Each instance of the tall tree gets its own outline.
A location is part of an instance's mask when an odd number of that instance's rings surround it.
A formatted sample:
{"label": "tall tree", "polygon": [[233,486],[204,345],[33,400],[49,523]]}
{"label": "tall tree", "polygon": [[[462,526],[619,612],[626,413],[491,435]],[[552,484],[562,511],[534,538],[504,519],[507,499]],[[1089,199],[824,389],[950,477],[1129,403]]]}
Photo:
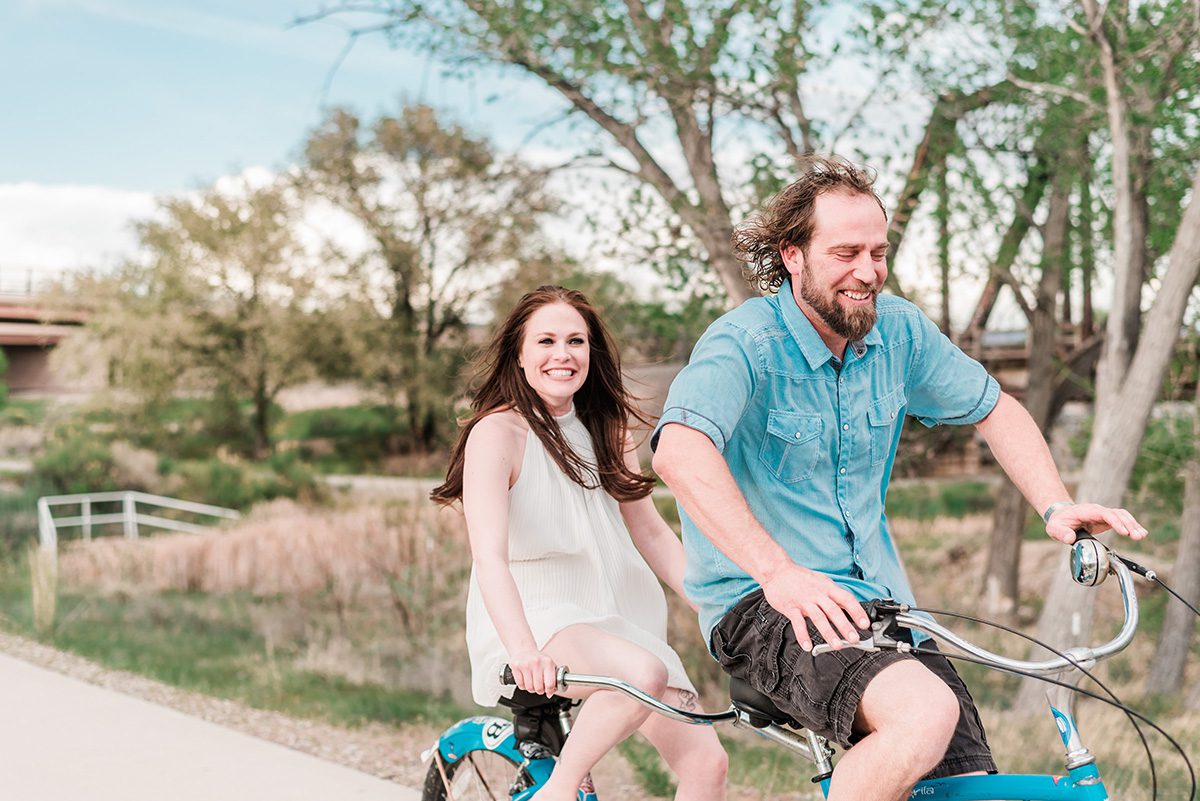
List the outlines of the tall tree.
{"label": "tall tree", "polygon": [[138,225],[139,238],[147,258],[126,265],[110,280],[91,285],[94,311],[87,325],[102,349],[88,356],[106,359],[115,386],[135,391],[147,403],[162,401],[179,391],[225,393],[250,401],[255,454],[264,457],[271,449],[270,426],[273,403],[281,390],[311,377],[324,322],[314,310],[319,306],[316,278],[293,234],[294,210],[286,188],[275,184],[257,188],[241,183],[236,186],[161,200],[157,217]]}
{"label": "tall tree", "polygon": [[304,148],[305,162],[296,179],[305,192],[325,199],[350,216],[365,235],[366,247],[355,251],[343,246],[332,254],[343,262],[350,289],[343,316],[352,329],[342,338],[356,374],[377,390],[407,425],[407,449],[427,450],[435,446],[450,423],[449,408],[469,319],[484,312],[499,280],[521,262],[548,258],[548,247],[540,233],[541,219],[558,205],[545,186],[546,173],[495,154],[489,144],[457,125],[443,124],[429,106],[409,106],[366,125],[352,111],[336,109],[309,135]]}
{"label": "tall tree", "polygon": [[[1200,67],[1194,59],[1200,26],[1192,3],[1175,0],[1131,5],[1115,4],[1100,7],[1092,0],[1083,0],[1081,12],[1067,12],[1066,21],[1092,45],[1081,65],[1080,83],[1085,86],[1091,68],[1100,74],[1110,151],[1113,200],[1111,225],[1114,292],[1106,323],[1104,348],[1098,365],[1093,430],[1076,498],[1113,506],[1122,504],[1148,420],[1181,328],[1183,316],[1200,272],[1200,154],[1183,149],[1181,162],[1192,172],[1190,191],[1179,185],[1157,194],[1158,220],[1149,215],[1150,188],[1165,176],[1155,169],[1154,139],[1165,140],[1169,148],[1178,134],[1171,124],[1190,114],[1193,127],[1197,108],[1176,108],[1172,101],[1182,86],[1200,86]],[[1095,594],[1074,585],[1064,573],[1056,578],[1037,629],[1040,639],[1061,644],[1076,643],[1089,638]],[[1148,311],[1143,315],[1144,284],[1152,266],[1157,266],[1156,289]],[[1092,98],[1071,87],[1033,86],[1039,90]],[[1040,693],[1027,685],[1018,703],[1032,707]],[[1170,250],[1159,266],[1156,242],[1170,241]],[[1190,193],[1186,208],[1181,202]]]}
{"label": "tall tree", "polygon": [[[756,172],[789,174],[794,158],[838,145],[847,129],[861,122],[865,111],[880,103],[880,90],[893,72],[867,51],[853,67],[876,77],[877,87],[846,86],[853,100],[834,107],[812,101],[806,83],[818,80],[843,45],[849,45],[853,6],[797,0],[670,0],[661,4],[636,0],[569,0],[532,4],[517,0],[342,0],[303,20],[338,14],[366,14],[370,20],[353,35],[383,30],[389,38],[434,52],[454,65],[492,64],[515,67],[560,94],[573,114],[584,116],[604,135],[593,149],[579,155],[584,162],[604,164],[652,191],[665,207],[665,225],[678,224],[734,305],[752,296],[729,245],[734,223],[762,199],[770,181],[756,181]],[[989,88],[949,93],[936,103],[926,138],[912,165],[893,227],[894,246],[900,243],[910,208],[941,156],[937,132],[972,109],[990,102],[994,92]],[[816,48],[811,42],[817,29],[839,38]],[[888,280],[893,290],[903,295],[894,273]]]}

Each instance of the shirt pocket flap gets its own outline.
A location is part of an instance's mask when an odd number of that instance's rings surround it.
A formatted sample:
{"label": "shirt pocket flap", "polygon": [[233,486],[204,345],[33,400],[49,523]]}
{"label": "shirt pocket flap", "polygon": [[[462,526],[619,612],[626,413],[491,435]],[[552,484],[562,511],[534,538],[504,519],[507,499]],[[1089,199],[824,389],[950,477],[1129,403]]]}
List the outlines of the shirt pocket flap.
{"label": "shirt pocket flap", "polygon": [[767,432],[792,444],[799,444],[818,438],[822,431],[823,421],[819,416],[807,413],[770,410],[767,423]]}
{"label": "shirt pocket flap", "polygon": [[902,413],[906,403],[906,397],[904,393],[904,387],[900,386],[881,398],[873,402],[868,408],[868,421],[871,426],[889,426],[895,423],[897,419]]}

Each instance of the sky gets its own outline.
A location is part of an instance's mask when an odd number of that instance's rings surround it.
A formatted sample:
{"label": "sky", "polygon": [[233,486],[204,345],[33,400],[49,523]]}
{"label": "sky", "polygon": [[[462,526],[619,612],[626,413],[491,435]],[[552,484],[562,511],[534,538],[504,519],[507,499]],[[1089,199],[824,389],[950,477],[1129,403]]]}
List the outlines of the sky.
{"label": "sky", "polygon": [[[345,53],[350,27],[365,20],[339,17],[296,24],[297,18],[321,10],[320,0],[0,0],[0,107],[6,111],[0,131],[0,273],[0,292],[21,290],[78,269],[107,269],[136,252],[134,221],[152,216],[158,197],[209,186],[224,176],[280,170],[296,160],[304,137],[332,106],[347,105],[366,117],[396,110],[403,103],[426,102],[506,150],[540,162],[567,154],[566,140],[589,126],[546,126],[561,118],[566,103],[554,91],[512,69],[489,68],[455,78],[431,55],[391,47],[382,35],[363,36]],[[817,77],[806,86],[812,110],[859,103],[847,92],[865,92],[875,76],[848,74],[843,64],[832,79]],[[909,112],[912,134],[919,131],[927,110],[927,101],[916,92],[902,102],[878,107],[889,123]],[[813,29],[818,40],[847,22],[852,4],[834,5]],[[744,168],[751,145],[734,137],[720,143],[718,157]],[[904,259],[928,260],[919,231],[906,244]]]}
{"label": "sky", "polygon": [[134,246],[130,220],[152,213],[155,196],[206,186],[222,176],[256,168],[279,169],[295,158],[305,133],[316,125],[329,105],[347,105],[369,115],[397,108],[401,101],[453,105],[455,117],[508,150],[519,146],[530,129],[554,116],[562,104],[551,91],[517,75],[493,71],[467,79],[447,77],[442,66],[428,56],[390,48],[382,36],[361,36],[343,59],[350,20],[337,19],[294,26],[296,17],[319,10],[320,0],[2,0],[0,8],[0,105],[6,111],[0,129],[0,291],[30,269],[48,272],[91,264],[110,264]]}

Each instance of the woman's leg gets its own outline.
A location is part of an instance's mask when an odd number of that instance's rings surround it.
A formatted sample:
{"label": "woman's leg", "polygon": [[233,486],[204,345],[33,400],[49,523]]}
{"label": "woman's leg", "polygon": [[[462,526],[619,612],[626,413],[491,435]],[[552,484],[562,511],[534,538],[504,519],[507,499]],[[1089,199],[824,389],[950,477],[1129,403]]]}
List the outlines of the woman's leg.
{"label": "woman's leg", "polygon": [[[612,691],[585,690],[581,692],[567,690],[563,695],[586,698],[575,717],[572,730],[551,777],[534,798],[538,801],[575,801],[579,784],[600,758],[645,722],[651,711],[633,699]],[[561,665],[568,665],[572,671],[612,676],[623,680],[660,699],[666,690],[667,672],[660,659],[635,644],[586,624],[579,624],[562,629],[541,649]]]}
{"label": "woman's leg", "polygon": [[[726,795],[727,755],[712,727],[687,724],[652,714],[639,729],[657,750],[677,778],[676,801],[724,801]],[[694,693],[670,687],[662,700],[669,704],[686,709],[696,709],[696,701]]]}

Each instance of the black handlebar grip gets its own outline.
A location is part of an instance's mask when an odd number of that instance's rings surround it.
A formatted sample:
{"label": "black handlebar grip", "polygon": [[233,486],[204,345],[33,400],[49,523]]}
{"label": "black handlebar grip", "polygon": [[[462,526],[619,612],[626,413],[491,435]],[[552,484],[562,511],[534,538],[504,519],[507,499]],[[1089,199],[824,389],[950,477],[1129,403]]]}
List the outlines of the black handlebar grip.
{"label": "black handlebar grip", "polygon": [[1079,528],[1074,531],[1076,542],[1083,540],[1092,540],[1096,539],[1086,528]]}
{"label": "black handlebar grip", "polygon": [[500,679],[502,685],[511,686],[516,684],[515,679],[510,666],[506,664],[502,670]]}

